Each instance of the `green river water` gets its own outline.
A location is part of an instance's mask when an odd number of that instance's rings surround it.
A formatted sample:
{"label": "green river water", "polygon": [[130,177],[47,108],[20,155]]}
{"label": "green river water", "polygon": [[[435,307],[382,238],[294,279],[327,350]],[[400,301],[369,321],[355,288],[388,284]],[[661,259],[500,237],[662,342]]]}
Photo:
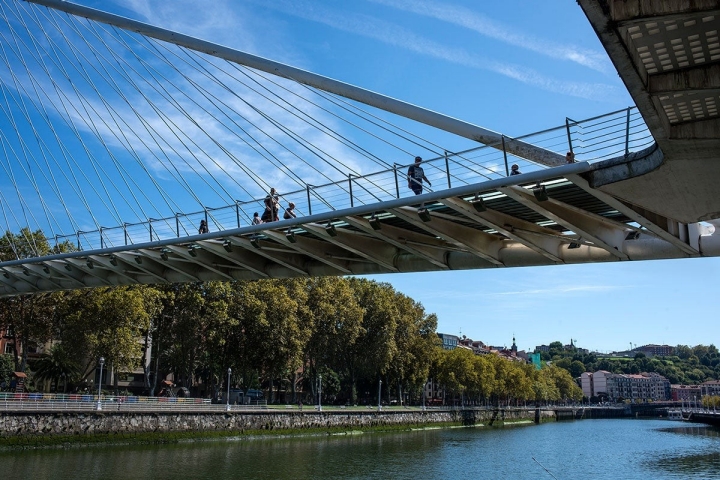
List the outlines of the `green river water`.
{"label": "green river water", "polygon": [[667,420],[639,420],[620,419],[571,421],[494,429],[472,428],[437,429],[397,433],[374,433],[286,438],[246,438],[192,442],[164,445],[98,446],[0,452],[1,478],[12,479],[209,479],[435,479],[581,479],[720,479],[720,430],[710,427]]}

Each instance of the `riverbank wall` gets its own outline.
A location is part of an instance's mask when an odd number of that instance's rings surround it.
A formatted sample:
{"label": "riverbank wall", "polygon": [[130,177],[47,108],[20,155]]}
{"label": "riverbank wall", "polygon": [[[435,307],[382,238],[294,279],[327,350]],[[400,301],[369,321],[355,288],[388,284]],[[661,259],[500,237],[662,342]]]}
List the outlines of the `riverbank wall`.
{"label": "riverbank wall", "polygon": [[555,420],[555,412],[551,410],[507,409],[467,410],[438,410],[416,411],[310,411],[276,412],[267,410],[254,412],[15,412],[0,412],[0,444],[11,445],[29,445],[53,443],[52,438],[62,441],[91,441],[95,438],[129,440],[135,438],[151,441],[153,435],[182,437],[257,434],[296,434],[306,432],[330,432],[422,428],[455,425],[501,427],[509,424],[536,422],[538,414],[541,421]]}

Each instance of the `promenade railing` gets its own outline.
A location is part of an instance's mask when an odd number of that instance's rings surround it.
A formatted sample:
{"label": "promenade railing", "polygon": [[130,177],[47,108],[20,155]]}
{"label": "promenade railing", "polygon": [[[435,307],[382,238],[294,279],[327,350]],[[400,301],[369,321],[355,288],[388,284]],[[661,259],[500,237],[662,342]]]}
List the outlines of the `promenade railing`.
{"label": "promenade railing", "polygon": [[24,393],[0,392],[0,411],[90,411],[94,410],[121,411],[203,411],[208,412],[233,410],[254,411],[267,409],[267,402],[263,400],[241,405],[213,403],[207,398],[133,396],[111,395],[37,393]]}

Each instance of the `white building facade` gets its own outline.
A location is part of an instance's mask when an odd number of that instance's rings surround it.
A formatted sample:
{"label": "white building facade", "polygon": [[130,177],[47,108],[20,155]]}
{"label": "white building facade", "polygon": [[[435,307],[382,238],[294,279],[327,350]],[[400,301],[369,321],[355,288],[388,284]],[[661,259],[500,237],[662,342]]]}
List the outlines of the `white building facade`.
{"label": "white building facade", "polygon": [[656,373],[628,374],[616,374],[601,370],[594,373],[586,372],[582,374],[580,378],[583,394],[587,397],[605,397],[610,401],[618,402],[628,400],[634,402],[664,401],[670,399],[670,383],[666,378]]}

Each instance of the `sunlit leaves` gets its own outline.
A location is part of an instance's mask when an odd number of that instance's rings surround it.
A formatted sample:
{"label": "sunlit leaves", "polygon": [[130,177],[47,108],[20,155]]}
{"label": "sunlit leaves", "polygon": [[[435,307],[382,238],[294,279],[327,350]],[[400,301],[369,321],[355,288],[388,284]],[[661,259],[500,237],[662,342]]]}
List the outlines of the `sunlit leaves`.
{"label": "sunlit leaves", "polygon": [[91,371],[100,357],[105,358],[105,362],[119,372],[127,372],[139,367],[143,349],[141,339],[150,326],[150,312],[158,308],[154,306],[158,300],[158,292],[150,287],[118,287],[109,289],[103,288],[76,291],[68,294],[62,303],[60,315],[63,321],[63,340],[83,352],[86,359],[85,372]]}

